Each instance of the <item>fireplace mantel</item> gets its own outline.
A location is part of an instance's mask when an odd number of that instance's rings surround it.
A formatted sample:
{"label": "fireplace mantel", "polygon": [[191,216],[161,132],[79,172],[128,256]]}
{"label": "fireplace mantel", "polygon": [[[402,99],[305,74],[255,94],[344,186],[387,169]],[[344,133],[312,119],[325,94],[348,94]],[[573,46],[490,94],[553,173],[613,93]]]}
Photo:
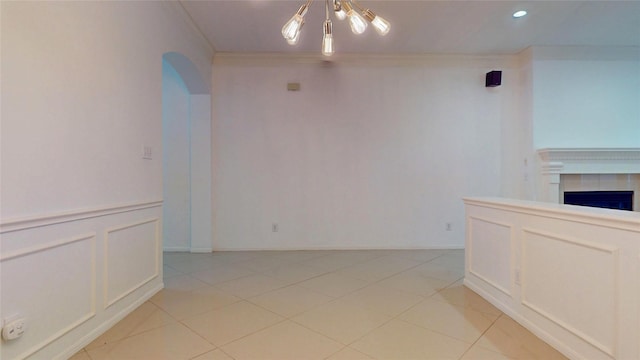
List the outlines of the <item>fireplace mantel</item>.
{"label": "fireplace mantel", "polygon": [[537,150],[540,159],[541,191],[541,200],[556,203],[560,203],[560,175],[565,174],[640,174],[640,148],[546,148]]}

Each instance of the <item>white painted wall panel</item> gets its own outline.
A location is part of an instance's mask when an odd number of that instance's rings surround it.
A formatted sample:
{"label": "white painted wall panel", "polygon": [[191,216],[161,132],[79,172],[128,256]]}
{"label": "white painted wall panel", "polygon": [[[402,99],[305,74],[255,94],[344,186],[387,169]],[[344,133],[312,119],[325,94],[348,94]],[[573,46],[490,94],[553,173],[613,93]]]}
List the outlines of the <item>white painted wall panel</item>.
{"label": "white painted wall panel", "polygon": [[[468,223],[465,284],[537,335],[572,359],[614,359],[623,360],[640,358],[640,347],[638,341],[640,337],[640,264],[638,256],[640,245],[640,214],[634,212],[495,198],[465,198]],[[505,228],[510,228],[511,252],[496,251],[496,243],[491,240],[508,235]],[[487,280],[510,278],[512,293],[506,293]],[[488,270],[474,272],[474,268],[497,270],[494,263],[511,265],[499,268],[502,274],[493,274]]]}
{"label": "white painted wall panel", "polygon": [[95,293],[96,281],[96,234],[81,234],[67,239],[58,239],[35,246],[12,252],[3,253],[0,262],[0,270],[2,289],[0,293],[1,315],[4,320],[17,315],[26,319],[27,330],[22,338],[10,344],[3,344],[2,358],[11,359],[24,359],[62,336],[95,315],[96,305]]}
{"label": "white painted wall panel", "polygon": [[597,347],[613,357],[615,353],[617,311],[616,305],[619,301],[618,271],[619,265],[618,248],[600,243],[532,229],[526,229],[522,241],[522,263],[521,267],[522,287],[522,300],[523,304]]}
{"label": "white painted wall panel", "polygon": [[[470,217],[469,222],[468,264],[470,268],[467,270],[503,292],[507,294],[511,293],[511,262],[512,243],[511,226],[497,222],[475,217]],[[488,262],[487,259],[493,259]]]}
{"label": "white painted wall panel", "polygon": [[159,261],[161,248],[159,231],[160,227],[159,219],[151,219],[106,230],[105,243],[104,272],[105,279],[104,284],[105,289],[104,300],[104,306],[108,307],[155,278],[159,277],[160,267]]}

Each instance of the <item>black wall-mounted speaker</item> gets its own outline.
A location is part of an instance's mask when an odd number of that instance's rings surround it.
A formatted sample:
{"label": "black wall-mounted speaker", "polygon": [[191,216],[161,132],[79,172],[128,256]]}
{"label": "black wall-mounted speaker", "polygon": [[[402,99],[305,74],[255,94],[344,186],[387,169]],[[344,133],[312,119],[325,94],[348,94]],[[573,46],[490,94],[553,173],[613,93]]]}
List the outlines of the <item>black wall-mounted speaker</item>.
{"label": "black wall-mounted speaker", "polygon": [[485,86],[488,87],[496,87],[500,85],[501,85],[501,78],[502,72],[497,70],[489,71],[486,75]]}

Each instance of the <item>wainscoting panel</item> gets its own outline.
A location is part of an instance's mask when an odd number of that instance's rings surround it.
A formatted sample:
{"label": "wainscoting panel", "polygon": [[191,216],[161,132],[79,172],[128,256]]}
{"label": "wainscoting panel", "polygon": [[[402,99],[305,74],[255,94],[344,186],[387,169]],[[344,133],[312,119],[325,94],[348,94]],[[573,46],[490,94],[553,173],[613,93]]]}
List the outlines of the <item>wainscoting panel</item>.
{"label": "wainscoting panel", "polygon": [[[616,360],[640,359],[640,214],[635,212],[574,206],[510,199],[488,198],[466,198],[465,204],[467,224],[466,245],[466,270],[464,284],[542,339],[571,359]],[[506,296],[496,285],[507,279],[512,276],[511,296]],[[511,252],[501,247],[504,236],[510,236]],[[501,275],[492,272],[502,271]]]}
{"label": "wainscoting panel", "polygon": [[[469,241],[467,250],[469,258],[469,272],[507,295],[511,295],[511,281],[510,272],[511,266],[510,262],[511,256],[511,226],[501,223],[477,217],[470,217],[468,225],[469,237]],[[495,261],[486,261],[486,259],[495,259]]]}
{"label": "wainscoting panel", "polygon": [[161,253],[162,201],[144,202],[49,214],[18,219],[2,219],[0,226],[0,322],[18,317],[26,319],[26,332],[18,339],[0,343],[0,359],[67,359],[132,311],[162,288]]}
{"label": "wainscoting panel", "polygon": [[25,346],[13,347],[1,358],[14,359],[24,359],[93,317],[96,309],[95,289],[96,285],[96,234],[84,234],[67,239],[59,239],[33,247],[2,254],[0,268],[2,289],[0,300],[3,309],[13,309],[12,313],[2,313],[3,320],[18,316],[26,318],[27,331],[19,341]]}
{"label": "wainscoting panel", "polygon": [[[610,356],[615,357],[615,348],[617,321],[616,306],[619,300],[619,291],[617,281],[617,271],[619,264],[618,250],[614,247],[591,243],[583,240],[570,238],[533,229],[524,229],[522,248],[522,304],[590,343]],[[594,313],[593,309],[600,309]]]}
{"label": "wainscoting panel", "polygon": [[113,304],[150,281],[159,276],[159,263],[158,263],[160,247],[159,218],[155,218],[107,230],[105,238],[104,276],[104,304],[105,308]]}

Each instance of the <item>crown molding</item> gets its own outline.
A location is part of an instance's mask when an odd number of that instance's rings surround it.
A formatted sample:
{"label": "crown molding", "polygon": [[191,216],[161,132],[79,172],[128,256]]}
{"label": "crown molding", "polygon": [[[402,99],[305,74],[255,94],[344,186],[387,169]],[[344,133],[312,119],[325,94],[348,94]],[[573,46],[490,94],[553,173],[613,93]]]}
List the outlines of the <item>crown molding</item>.
{"label": "crown molding", "polygon": [[339,65],[343,66],[426,66],[452,67],[456,66],[473,67],[484,69],[503,68],[516,68],[519,63],[518,55],[469,55],[447,54],[366,54],[343,54],[337,53],[328,58],[318,53],[234,53],[216,52],[213,61],[214,66],[253,66],[257,65],[266,66],[272,66],[318,64],[328,67]]}

